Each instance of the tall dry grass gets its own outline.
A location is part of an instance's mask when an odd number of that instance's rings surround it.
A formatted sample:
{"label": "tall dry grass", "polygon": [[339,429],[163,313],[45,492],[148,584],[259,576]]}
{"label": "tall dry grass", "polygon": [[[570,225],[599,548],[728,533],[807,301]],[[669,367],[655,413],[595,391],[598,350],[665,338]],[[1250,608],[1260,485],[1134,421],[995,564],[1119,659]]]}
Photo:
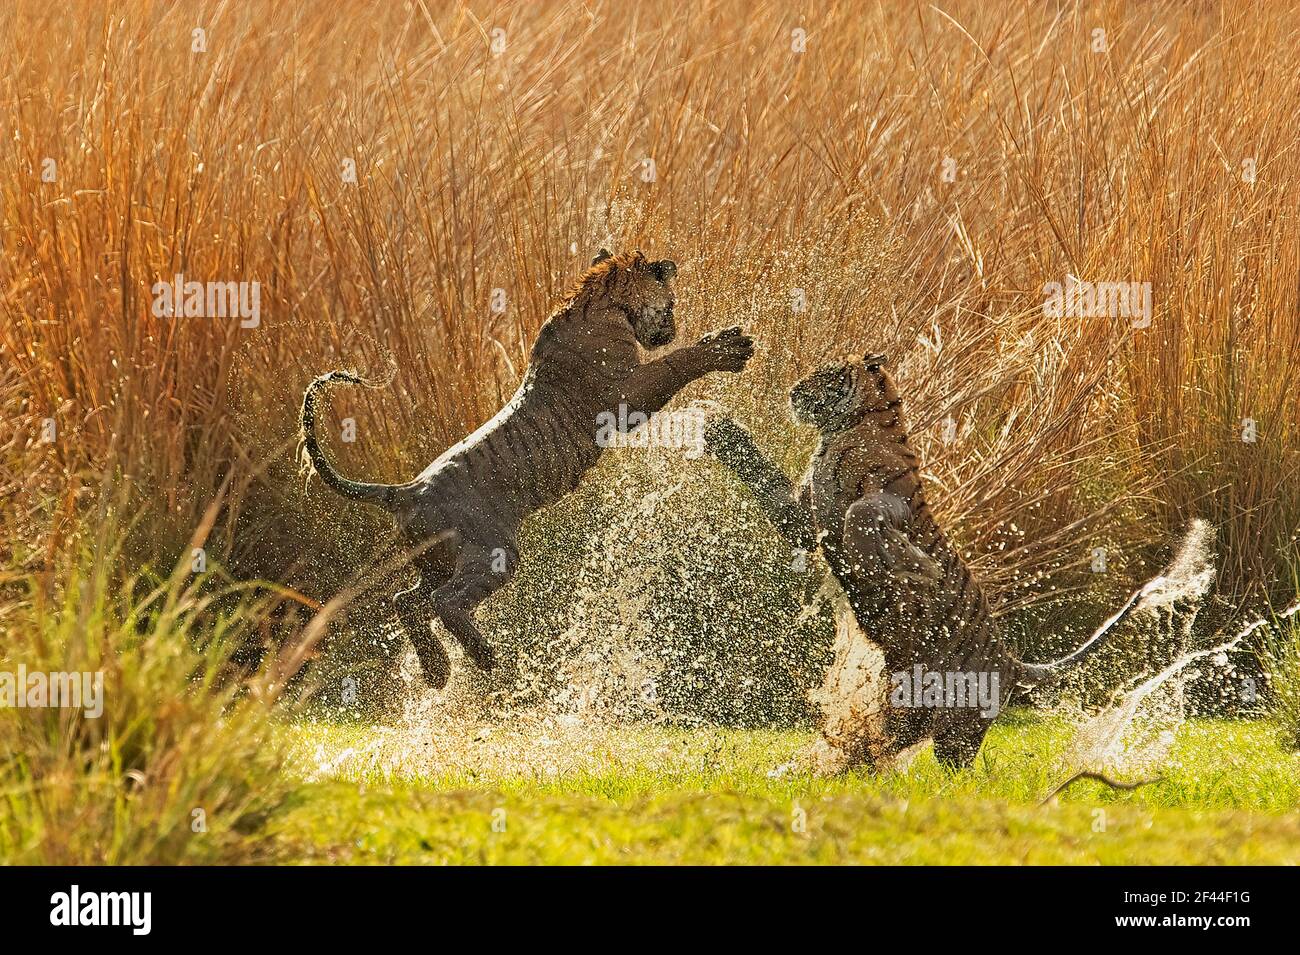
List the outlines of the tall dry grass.
{"label": "tall dry grass", "polygon": [[[359,441],[330,447],[345,472],[388,480],[406,477],[496,410],[518,381],[535,328],[597,247],[639,247],[677,259],[682,337],[739,321],[756,333],[760,354],[741,381],[710,381],[702,390],[735,410],[794,471],[809,448],[784,417],[787,385],[823,357],[883,350],[893,355],[943,519],[966,545],[1008,612],[1090,587],[1110,595],[1186,517],[1200,514],[1220,526],[1225,595],[1235,600],[1288,584],[1300,509],[1297,485],[1300,238],[1294,117],[1300,97],[1298,22],[1285,4],[793,4],[722,2],[656,5],[554,2],[522,4],[183,2],[55,5],[19,0],[0,9],[0,93],[9,132],[0,142],[0,355],[21,382],[26,526],[18,560],[74,539],[78,476],[98,472],[115,446],[147,515],[132,546],[134,563],[170,567],[218,485],[233,481],[213,544],[236,573],[293,582],[323,598],[375,554],[369,514],[335,514],[336,500],[298,486],[291,461],[298,399],[308,379],[331,366],[397,367],[390,389],[337,395],[336,415],[356,418]],[[192,280],[261,282],[262,324],[152,317],[152,284],[180,272]],[[1154,323],[1044,317],[1042,285],[1066,278],[1153,283]],[[1094,546],[1107,546],[1113,573],[1103,583],[1084,572]],[[35,422],[56,417],[59,440],[40,445]],[[1245,417],[1257,421],[1257,442],[1239,439]],[[504,314],[489,307],[494,288],[506,290]],[[806,52],[791,49],[794,29],[806,30]],[[792,310],[792,289],[805,290],[807,310]],[[1104,29],[1108,52],[1094,52],[1094,29]]]}

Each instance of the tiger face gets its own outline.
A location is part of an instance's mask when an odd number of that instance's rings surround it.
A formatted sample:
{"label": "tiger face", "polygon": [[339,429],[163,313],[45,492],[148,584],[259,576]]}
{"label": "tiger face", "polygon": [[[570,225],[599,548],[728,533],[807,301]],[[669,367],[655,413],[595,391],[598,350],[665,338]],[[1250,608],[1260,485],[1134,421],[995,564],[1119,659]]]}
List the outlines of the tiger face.
{"label": "tiger face", "polygon": [[898,395],[891,378],[883,369],[886,356],[873,354],[865,357],[861,364],[842,362],[823,365],[793,386],[790,393],[790,402],[794,421],[814,425],[822,434],[842,431],[856,424],[868,413],[886,410],[898,402]]}
{"label": "tiger face", "polygon": [[605,287],[613,305],[623,311],[627,317],[637,341],[646,350],[662,347],[672,342],[677,333],[673,312],[674,297],[670,282],[676,274],[676,265],[670,260],[649,261],[640,250],[630,255],[614,256],[602,249],[592,266],[609,261]]}

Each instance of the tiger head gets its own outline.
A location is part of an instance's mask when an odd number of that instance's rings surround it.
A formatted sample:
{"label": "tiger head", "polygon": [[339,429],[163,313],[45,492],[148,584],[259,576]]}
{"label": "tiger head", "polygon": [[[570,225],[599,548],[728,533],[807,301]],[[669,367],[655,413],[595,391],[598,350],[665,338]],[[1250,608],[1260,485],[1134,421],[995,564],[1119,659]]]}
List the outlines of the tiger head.
{"label": "tiger head", "polygon": [[868,413],[884,411],[897,405],[898,395],[892,379],[883,369],[886,359],[885,355],[871,354],[865,357],[861,364],[842,362],[823,365],[793,386],[790,393],[790,402],[794,421],[814,425],[822,434],[842,431],[858,423]]}
{"label": "tiger head", "polygon": [[604,282],[603,287],[611,305],[626,315],[637,341],[643,348],[654,349],[669,344],[675,338],[676,330],[673,312],[674,297],[670,282],[676,274],[676,265],[670,260],[649,261],[641,251],[615,256],[603,249],[593,262],[589,277],[601,277]]}

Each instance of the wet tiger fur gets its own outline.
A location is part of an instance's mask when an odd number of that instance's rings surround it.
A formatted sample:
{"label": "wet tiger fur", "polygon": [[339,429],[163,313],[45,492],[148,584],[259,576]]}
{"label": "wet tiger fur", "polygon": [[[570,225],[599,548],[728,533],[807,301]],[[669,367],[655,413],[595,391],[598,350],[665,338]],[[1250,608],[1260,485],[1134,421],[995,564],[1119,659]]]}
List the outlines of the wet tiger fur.
{"label": "wet tiger fur", "polygon": [[778,467],[762,456],[747,431],[723,417],[710,421],[705,432],[706,447],[750,487],[772,522],[795,548],[808,552],[819,545],[829,567],[841,584],[861,628],[883,650],[887,674],[935,673],[983,675],[999,696],[991,715],[969,700],[965,706],[886,706],[885,729],[891,751],[899,752],[932,737],[938,760],[957,767],[972,762],[993,719],[1016,685],[1034,686],[1093,653],[1155,583],[1132,595],[1120,611],[1070,656],[1046,665],[1020,661],[1000,635],[982,588],[930,514],[916,453],[909,442],[895,385],[884,369],[884,356],[874,355],[860,363],[838,363],[821,367],[791,388],[790,399],[794,420],[817,427],[821,439],[802,485],[796,490]]}
{"label": "wet tiger fur", "polygon": [[[450,668],[446,651],[430,628],[429,607],[482,670],[494,667],[494,651],[473,620],[474,608],[509,581],[517,562],[519,529],[525,518],[572,492],[603,452],[597,440],[597,418],[624,405],[632,412],[655,413],[687,385],[709,372],[740,372],[753,353],[753,341],[733,326],[651,361],[642,361],[641,352],[669,345],[676,336],[671,282],[677,271],[671,260],[650,261],[640,252],[610,256],[604,249],[560,308],[540,329],[519,389],[495,417],[437,458],[415,480],[399,485],[364,483],[340,476],[325,456],[316,433],[317,399],[332,382],[360,383],[357,375],[337,370],[319,377],[307,388],[302,405],[301,433],[306,460],[328,486],[346,498],[379,506],[395,516],[403,543],[412,549],[419,582],[393,598],[396,613],[416,649],[426,681],[436,689],[446,685]],[[630,413],[616,416],[621,422],[645,420]]]}

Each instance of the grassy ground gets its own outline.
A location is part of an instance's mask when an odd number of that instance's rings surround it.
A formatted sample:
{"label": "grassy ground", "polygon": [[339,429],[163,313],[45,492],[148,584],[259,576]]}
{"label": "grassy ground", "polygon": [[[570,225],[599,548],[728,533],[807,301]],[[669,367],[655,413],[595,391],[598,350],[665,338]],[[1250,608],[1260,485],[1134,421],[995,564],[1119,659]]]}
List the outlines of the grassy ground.
{"label": "grassy ground", "polygon": [[[462,747],[451,762],[430,756],[437,768],[426,774],[408,764],[392,775],[365,760],[304,786],[277,830],[302,862],[565,864],[647,863],[1138,864],[1282,864],[1300,861],[1300,757],[1278,750],[1272,729],[1264,724],[1196,721],[1184,725],[1161,773],[1164,780],[1131,793],[1115,793],[1097,782],[1081,781],[1048,806],[1039,804],[1069,773],[1058,760],[1070,727],[1059,721],[1012,713],[991,734],[978,766],[962,774],[946,775],[925,752],[904,772],[819,779],[795,771],[773,774],[811,740],[807,734],[773,731],[630,729],[611,730],[569,770],[547,759],[511,769],[497,765],[497,747],[518,745],[490,738]],[[371,729],[334,725],[304,729],[301,748],[318,759],[367,748]]]}

